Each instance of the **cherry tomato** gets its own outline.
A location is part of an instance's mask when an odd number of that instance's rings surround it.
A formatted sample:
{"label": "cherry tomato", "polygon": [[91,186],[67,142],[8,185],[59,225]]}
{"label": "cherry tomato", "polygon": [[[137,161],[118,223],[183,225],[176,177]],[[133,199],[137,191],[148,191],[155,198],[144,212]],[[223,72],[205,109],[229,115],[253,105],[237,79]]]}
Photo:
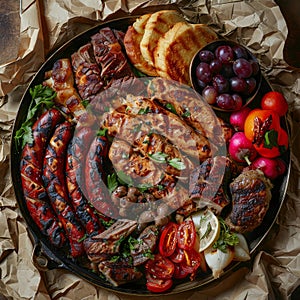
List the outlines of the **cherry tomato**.
{"label": "cherry tomato", "polygon": [[194,246],[196,238],[196,232],[194,224],[192,220],[186,220],[180,224],[178,230],[177,234],[178,246],[179,248],[187,250],[188,249],[192,249]]}
{"label": "cherry tomato", "polygon": [[162,231],[159,242],[159,251],[161,255],[166,257],[171,256],[174,252],[177,246],[177,231],[178,225],[172,222],[169,222],[164,228]]}
{"label": "cherry tomato", "polygon": [[172,279],[163,279],[155,278],[149,274],[147,276],[146,274],[147,281],[146,286],[149,291],[156,293],[160,293],[164,292],[168,290],[172,287],[173,283]]}
{"label": "cherry tomato", "polygon": [[269,136],[267,139],[265,136],[264,142],[258,146],[254,144],[254,146],[257,152],[262,156],[268,158],[274,158],[279,156],[283,154],[288,148],[288,137],[287,132],[283,129],[281,129],[277,132],[273,131],[269,132]]}
{"label": "cherry tomato", "polygon": [[[260,127],[264,126],[264,128],[260,128],[260,133],[263,129],[265,131],[274,129],[276,131],[280,131],[281,128],[279,115],[275,112],[271,110],[253,109],[248,115],[245,121],[244,126],[244,131],[245,135],[248,139],[254,143],[255,143],[255,141],[257,130],[257,125],[261,123]],[[272,120],[269,122],[271,123],[266,129],[266,127],[268,120]]]}
{"label": "cherry tomato", "polygon": [[193,249],[188,249],[190,250],[184,250],[184,259],[181,264],[182,269],[186,272],[190,274],[196,271],[202,263],[202,259],[204,259],[201,257],[199,252]]}
{"label": "cherry tomato", "polygon": [[183,261],[184,257],[184,250],[180,248],[177,247],[175,251],[169,258],[173,263],[179,263]]}
{"label": "cherry tomato", "polygon": [[145,266],[146,271],[157,278],[162,279],[171,279],[173,275],[174,271],[174,265],[172,261],[165,257],[159,254],[156,254],[153,260],[148,260]]}
{"label": "cherry tomato", "polygon": [[174,278],[178,279],[182,279],[188,276],[190,273],[183,269],[181,265],[182,264],[175,264],[175,270],[173,276]]}
{"label": "cherry tomato", "polygon": [[279,116],[283,116],[287,113],[288,109],[288,104],[285,98],[282,93],[275,91],[270,91],[264,95],[261,101],[261,105],[262,109],[267,110],[271,110],[276,111]]}

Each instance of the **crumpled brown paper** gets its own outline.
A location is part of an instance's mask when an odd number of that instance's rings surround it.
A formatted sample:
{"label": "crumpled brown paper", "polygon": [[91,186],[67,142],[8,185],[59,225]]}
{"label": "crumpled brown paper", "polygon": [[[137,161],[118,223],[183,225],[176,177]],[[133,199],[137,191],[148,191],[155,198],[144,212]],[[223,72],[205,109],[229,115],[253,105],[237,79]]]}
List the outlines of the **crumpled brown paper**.
{"label": "crumpled brown paper", "polygon": [[260,252],[255,256],[251,270],[243,268],[203,289],[190,291],[182,294],[162,297],[155,297],[151,299],[223,299],[290,299],[291,294],[300,283],[300,162],[299,128],[300,118],[300,72],[289,67],[283,59],[283,49],[287,34],[286,24],[278,6],[272,0],[254,0],[250,1],[228,0],[159,1],[115,0],[102,1],[97,0],[85,1],[77,0],[69,1],[49,0],[45,1],[23,0],[20,7],[20,23],[15,25],[20,28],[17,56],[0,66],[0,217],[0,299],[101,299],[105,300],[134,299],[138,297],[115,294],[95,286],[64,270],[59,269],[44,271],[39,271],[32,262],[33,245],[30,239],[23,219],[19,212],[12,188],[9,166],[10,135],[21,95],[29,81],[48,55],[73,36],[102,21],[130,14],[135,15],[167,7],[178,7],[190,21],[208,23],[222,35],[235,40],[249,47],[259,59],[267,78],[275,89],[284,93],[289,103],[289,113],[288,120],[291,127],[291,175],[286,198],[277,220]]}

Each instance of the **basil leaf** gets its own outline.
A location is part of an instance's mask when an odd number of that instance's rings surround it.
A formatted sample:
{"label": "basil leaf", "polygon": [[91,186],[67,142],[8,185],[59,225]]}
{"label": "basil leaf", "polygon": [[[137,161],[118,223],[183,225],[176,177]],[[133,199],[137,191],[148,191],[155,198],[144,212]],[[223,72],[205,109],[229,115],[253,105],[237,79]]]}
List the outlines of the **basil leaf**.
{"label": "basil leaf", "polygon": [[118,180],[120,183],[120,184],[132,186],[133,185],[133,181],[131,177],[122,171],[118,171],[120,172],[117,172]]}
{"label": "basil leaf", "polygon": [[170,103],[167,103],[166,106],[166,108],[170,111],[175,114],[177,114],[177,113],[174,106]]}
{"label": "basil leaf", "polygon": [[150,154],[150,153],[148,154],[150,158],[151,159],[156,162],[160,163],[164,163],[166,162],[166,158],[169,156],[167,154],[160,152],[155,152],[157,153]]}

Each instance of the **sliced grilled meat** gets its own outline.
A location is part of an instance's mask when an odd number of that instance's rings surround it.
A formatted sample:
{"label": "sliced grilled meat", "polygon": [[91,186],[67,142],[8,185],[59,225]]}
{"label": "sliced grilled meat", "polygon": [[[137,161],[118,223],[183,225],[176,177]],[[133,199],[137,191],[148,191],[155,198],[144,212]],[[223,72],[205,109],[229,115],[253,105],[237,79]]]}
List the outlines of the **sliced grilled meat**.
{"label": "sliced grilled meat", "polygon": [[98,268],[99,270],[106,278],[112,285],[117,286],[134,281],[138,280],[139,279],[143,276],[143,273],[133,266],[127,261],[125,260],[121,260],[116,262],[112,262],[108,260],[107,261],[103,261],[99,263]]}
{"label": "sliced grilled meat", "polygon": [[158,238],[158,229],[155,225],[151,225],[147,227],[146,227],[139,236],[137,240],[138,240],[138,242],[131,251],[131,255],[133,259],[133,265],[136,266],[140,265],[146,262],[149,258],[149,254],[150,254],[154,251]]}
{"label": "sliced grilled meat", "polygon": [[103,28],[97,33],[91,37],[91,42],[93,46],[94,54],[97,62],[101,69],[101,77],[107,82],[108,87],[112,82],[114,80],[122,78],[124,80],[134,76],[125,56],[122,51],[122,48],[115,35],[113,31],[108,27]]}
{"label": "sliced grilled meat", "polygon": [[269,207],[269,205],[271,198],[271,193],[272,185],[269,179],[268,180],[260,170],[249,170],[245,169],[230,185],[230,189],[232,196],[232,210],[230,214],[225,220],[232,230],[242,233],[252,231],[261,224]]}
{"label": "sliced grilled meat", "polygon": [[97,263],[101,261],[107,260],[107,258],[115,254],[119,254],[121,244],[122,240],[128,236],[134,231],[138,224],[134,221],[125,219],[119,219],[112,225],[109,228],[98,235],[89,238],[84,241],[84,244],[88,257],[92,262]]}
{"label": "sliced grilled meat", "polygon": [[216,156],[216,157],[208,159],[204,162],[198,167],[191,172],[189,186],[189,193],[190,197],[193,201],[197,203],[197,207],[201,208],[208,207],[214,210],[217,214],[221,213],[222,209],[230,203],[230,200],[227,191],[227,187],[230,181],[237,173],[237,166],[233,163],[227,158],[223,156]]}
{"label": "sliced grilled meat", "polygon": [[87,44],[79,48],[77,52],[73,53],[71,57],[72,61],[72,65],[75,75],[75,80],[78,91],[82,99],[90,101],[94,98],[95,95],[101,91],[105,87],[106,83],[105,79],[101,75],[101,71],[93,55],[93,49],[91,43],[87,43]]}

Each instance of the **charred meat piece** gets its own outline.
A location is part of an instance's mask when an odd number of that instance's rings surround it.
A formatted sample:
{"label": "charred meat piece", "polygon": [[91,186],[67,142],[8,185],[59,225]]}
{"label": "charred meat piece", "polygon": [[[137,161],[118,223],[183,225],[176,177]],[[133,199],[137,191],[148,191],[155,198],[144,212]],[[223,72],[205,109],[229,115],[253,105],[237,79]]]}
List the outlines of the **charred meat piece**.
{"label": "charred meat piece", "polygon": [[217,214],[221,213],[222,209],[230,203],[229,197],[227,193],[227,187],[231,178],[237,174],[237,167],[232,161],[227,158],[223,156],[216,156],[216,157],[208,159],[204,162],[198,167],[192,171],[190,176],[189,191],[190,198],[197,203],[197,207],[201,209],[201,208],[208,207],[214,210]]}
{"label": "charred meat piece", "polygon": [[74,78],[71,63],[69,59],[65,58],[64,59],[60,59],[55,62],[52,70],[46,73],[46,79],[43,84],[50,87],[57,93],[57,97],[55,98],[55,102],[60,106],[68,110],[66,112],[71,112],[77,119],[85,113],[87,113],[82,103],[82,100],[79,95],[74,86]]}
{"label": "charred meat piece", "polygon": [[97,263],[101,261],[107,260],[107,258],[113,256],[111,255],[119,254],[120,248],[122,241],[134,231],[138,224],[134,221],[125,219],[119,219],[112,225],[109,228],[98,235],[89,238],[84,241],[84,244],[88,257],[92,262]]}
{"label": "charred meat piece", "polygon": [[89,43],[81,47],[80,47],[78,51],[72,54],[71,59],[72,57],[72,65],[75,75],[75,80],[77,88],[82,99],[86,100],[91,101],[95,95],[101,91],[104,87],[106,83],[104,78],[101,75],[101,71],[93,56],[93,51],[91,43]]}
{"label": "charred meat piece", "polygon": [[200,98],[196,92],[190,88],[175,82],[157,77],[151,80],[148,87],[148,96],[158,100],[157,101],[162,105],[167,108],[175,111],[177,115],[184,119],[187,124],[192,127],[202,135],[208,138],[213,145],[224,145],[224,139],[221,126],[222,122],[215,114],[208,104]]}
{"label": "charred meat piece", "polygon": [[151,225],[147,227],[146,227],[139,236],[137,240],[138,241],[134,246],[134,247],[131,251],[131,255],[133,259],[133,265],[136,266],[140,265],[144,263],[149,259],[149,255],[147,254],[151,254],[154,251],[158,237],[158,229],[155,225]]}
{"label": "charred meat piece", "polygon": [[129,77],[133,77],[133,73],[122,50],[121,46],[113,31],[108,27],[103,28],[97,33],[91,37],[91,42],[93,46],[94,54],[97,62],[101,69],[101,78],[107,82],[107,85],[110,85],[112,80]]}
{"label": "charred meat piece", "polygon": [[261,224],[269,207],[269,205],[271,198],[271,193],[272,185],[269,179],[268,180],[260,170],[244,170],[230,185],[230,189],[232,196],[232,210],[230,214],[225,220],[232,230],[242,233],[252,231]]}
{"label": "charred meat piece", "polygon": [[133,266],[127,261],[126,260],[122,260],[115,262],[114,262],[107,260],[108,261],[103,261],[99,263],[98,268],[99,270],[113,286],[117,286],[128,283],[132,281],[135,281],[139,279],[143,276],[143,273]]}

